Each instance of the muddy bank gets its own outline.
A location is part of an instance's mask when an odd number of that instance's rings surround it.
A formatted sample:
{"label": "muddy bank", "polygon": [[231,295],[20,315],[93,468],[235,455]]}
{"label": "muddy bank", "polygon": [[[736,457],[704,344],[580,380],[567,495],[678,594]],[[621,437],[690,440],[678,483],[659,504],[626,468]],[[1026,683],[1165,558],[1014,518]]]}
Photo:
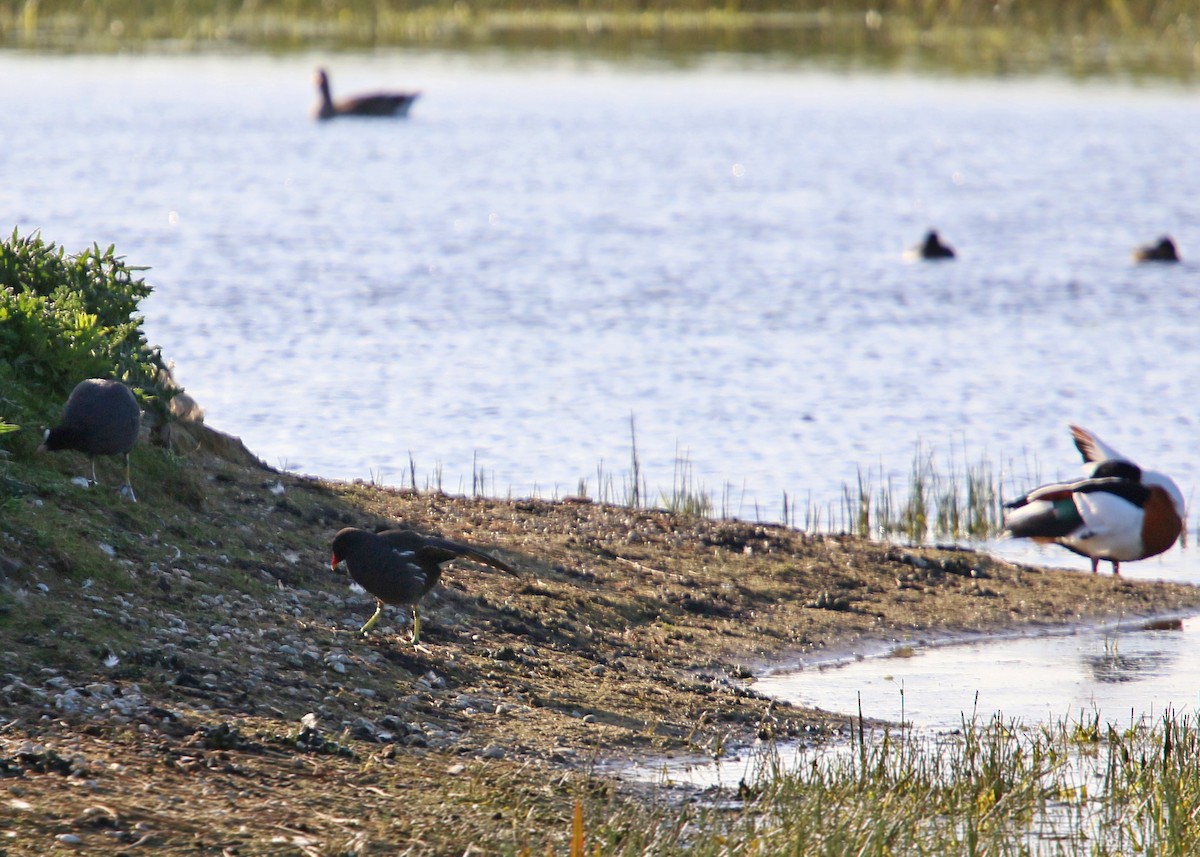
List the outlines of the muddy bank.
{"label": "muddy bank", "polygon": [[[145,451],[137,506],[66,482],[74,463],[64,458],[7,504],[0,550],[0,701],[0,788],[11,811],[0,821],[0,851],[16,854],[123,851],[141,843],[169,853],[464,853],[542,852],[567,840],[575,800],[600,814],[629,799],[620,784],[592,772],[593,761],[672,751],[715,753],[732,741],[824,735],[846,727],[846,717],[773,703],[755,692],[753,677],[768,664],[870,644],[1200,609],[1200,589],[1016,566],[966,551],[898,548],[840,536],[811,536],[777,527],[693,519],[579,502],[502,501],[396,491],[299,478],[200,450],[182,458]],[[438,592],[423,605],[423,648],[409,645],[406,610],[390,609],[367,640],[356,634],[375,602],[328,567],[330,538],[342,526],[396,525],[396,521],[492,550],[520,570],[519,580],[463,561],[450,567]]]}

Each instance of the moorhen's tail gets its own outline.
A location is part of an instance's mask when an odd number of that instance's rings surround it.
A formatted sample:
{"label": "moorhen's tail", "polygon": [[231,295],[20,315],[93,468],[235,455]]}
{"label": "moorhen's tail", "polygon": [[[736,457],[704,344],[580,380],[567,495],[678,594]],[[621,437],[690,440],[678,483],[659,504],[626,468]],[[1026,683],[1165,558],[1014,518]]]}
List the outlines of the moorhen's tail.
{"label": "moorhen's tail", "polygon": [[423,535],[412,530],[394,529],[380,532],[378,536],[386,540],[392,547],[404,551],[411,551],[420,558],[431,560],[436,563],[442,563],[462,556],[484,565],[515,575],[516,571],[511,565],[485,552],[468,545],[439,537]]}

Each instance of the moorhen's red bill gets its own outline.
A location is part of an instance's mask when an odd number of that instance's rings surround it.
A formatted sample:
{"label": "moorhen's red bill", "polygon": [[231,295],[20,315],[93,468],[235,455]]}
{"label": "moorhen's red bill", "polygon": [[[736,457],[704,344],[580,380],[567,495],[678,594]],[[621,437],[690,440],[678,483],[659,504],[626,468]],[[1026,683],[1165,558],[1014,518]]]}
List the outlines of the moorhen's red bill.
{"label": "moorhen's red bill", "polygon": [[82,381],[74,388],[67,401],[59,424],[47,431],[39,451],[75,450],[88,455],[91,462],[92,484],[98,484],[95,471],[95,457],[99,455],[125,456],[125,483],[120,490],[136,502],[130,479],[129,454],[137,440],[140,428],[141,408],[132,391],[123,383],[113,380],[93,378]]}
{"label": "moorhen's red bill", "polygon": [[335,570],[342,561],[347,565],[352,579],[378,600],[377,612],[359,629],[364,636],[377,622],[385,605],[411,605],[413,617],[413,644],[419,643],[420,625],[418,602],[439,582],[443,563],[461,557],[516,575],[516,571],[508,564],[471,546],[434,536],[429,536],[405,529],[393,529],[375,533],[357,528],[344,528],[333,539],[331,567]]}

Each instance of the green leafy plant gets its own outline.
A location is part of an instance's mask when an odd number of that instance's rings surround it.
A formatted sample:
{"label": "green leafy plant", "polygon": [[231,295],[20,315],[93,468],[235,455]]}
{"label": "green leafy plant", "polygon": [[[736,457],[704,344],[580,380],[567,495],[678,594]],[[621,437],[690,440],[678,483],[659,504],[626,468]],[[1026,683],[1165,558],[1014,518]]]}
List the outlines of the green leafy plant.
{"label": "green leafy plant", "polygon": [[22,237],[15,228],[9,239],[0,243],[0,365],[0,377],[19,378],[56,398],[65,396],[78,381],[90,377],[112,377],[125,381],[137,390],[147,406],[165,418],[170,398],[177,392],[159,350],[149,345],[142,330],[143,317],[138,314],[139,302],[151,293],[151,287],[137,274],[145,268],[129,266],[111,245],[105,250],[96,245],[72,256],[61,247],[44,241],[38,233]]}

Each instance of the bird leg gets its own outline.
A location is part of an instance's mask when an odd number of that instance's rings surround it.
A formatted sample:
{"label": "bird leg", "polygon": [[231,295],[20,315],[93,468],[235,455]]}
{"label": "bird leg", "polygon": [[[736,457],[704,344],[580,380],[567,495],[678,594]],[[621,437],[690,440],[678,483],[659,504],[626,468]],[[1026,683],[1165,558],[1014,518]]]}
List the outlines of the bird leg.
{"label": "bird leg", "polygon": [[91,468],[92,477],[91,480],[91,486],[99,486],[98,480],[96,475],[95,464],[95,457],[89,457]]}
{"label": "bird leg", "polygon": [[412,642],[414,646],[419,644],[420,626],[421,626],[419,612],[417,605],[415,603],[412,608],[413,618],[413,633]]}
{"label": "bird leg", "polygon": [[1100,559],[1095,557],[1091,557],[1092,573],[1097,575]]}
{"label": "bird leg", "polygon": [[131,484],[130,457],[126,452],[125,457],[126,480],[120,491],[121,495],[136,503],[137,499]]}
{"label": "bird leg", "polygon": [[385,606],[383,601],[378,601],[378,606],[376,611],[360,629],[359,633],[365,636],[376,623],[381,615]]}
{"label": "bird leg", "polygon": [[1119,561],[1112,561],[1113,573],[1114,576],[1119,576],[1120,573],[1119,568]]}

